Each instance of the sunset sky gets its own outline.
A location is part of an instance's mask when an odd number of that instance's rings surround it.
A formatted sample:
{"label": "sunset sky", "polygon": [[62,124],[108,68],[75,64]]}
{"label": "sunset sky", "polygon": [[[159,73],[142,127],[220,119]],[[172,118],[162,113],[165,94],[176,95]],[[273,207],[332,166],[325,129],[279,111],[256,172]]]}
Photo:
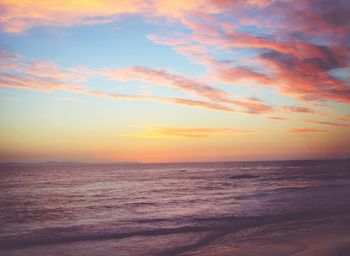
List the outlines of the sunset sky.
{"label": "sunset sky", "polygon": [[342,158],[350,156],[350,0],[161,0],[68,0],[64,1],[0,0],[0,162],[74,161],[97,162],[137,161],[144,162],[261,160]]}

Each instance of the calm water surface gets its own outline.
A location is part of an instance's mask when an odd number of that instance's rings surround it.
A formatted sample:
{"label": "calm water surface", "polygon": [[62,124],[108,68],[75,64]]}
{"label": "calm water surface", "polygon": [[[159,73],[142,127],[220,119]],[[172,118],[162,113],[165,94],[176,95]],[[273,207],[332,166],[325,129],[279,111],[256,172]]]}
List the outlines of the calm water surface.
{"label": "calm water surface", "polygon": [[350,161],[308,161],[229,163],[117,165],[80,165],[22,166],[0,167],[0,255],[266,255],[307,255],[323,255],[318,252],[320,241],[330,241],[327,250],[334,250],[327,255],[348,255],[350,223]]}

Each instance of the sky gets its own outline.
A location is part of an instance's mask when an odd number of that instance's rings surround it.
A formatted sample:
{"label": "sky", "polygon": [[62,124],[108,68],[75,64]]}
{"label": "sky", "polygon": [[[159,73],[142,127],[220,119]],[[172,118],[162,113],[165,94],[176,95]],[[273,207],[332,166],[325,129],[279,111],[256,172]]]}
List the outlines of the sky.
{"label": "sky", "polygon": [[173,162],[348,158],[350,153],[350,1],[346,0],[164,0],[58,0],[36,1],[0,0],[0,162],[76,161],[89,162]]}

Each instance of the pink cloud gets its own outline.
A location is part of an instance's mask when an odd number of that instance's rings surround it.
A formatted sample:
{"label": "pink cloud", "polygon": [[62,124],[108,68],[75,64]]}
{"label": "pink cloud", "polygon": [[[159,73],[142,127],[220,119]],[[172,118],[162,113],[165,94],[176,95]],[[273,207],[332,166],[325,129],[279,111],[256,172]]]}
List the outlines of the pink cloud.
{"label": "pink cloud", "polygon": [[[11,70],[2,70],[0,74],[0,85],[14,88],[47,91],[58,90],[58,89],[91,96],[115,99],[140,100],[156,101],[170,104],[174,104],[198,107],[221,111],[227,111],[231,112],[235,111],[253,114],[261,114],[281,111],[287,113],[292,112],[313,113],[313,111],[305,107],[287,106],[281,109],[269,105],[257,98],[249,97],[241,99],[235,99],[228,93],[204,82],[181,75],[173,73],[167,70],[160,70],[143,67],[134,67],[123,69],[114,68],[114,69],[93,70],[82,67],[74,67],[63,70],[54,63],[50,62],[36,61],[21,58],[17,56],[12,63],[14,68]],[[157,97],[149,95],[136,95],[114,94],[96,91],[87,91],[82,84],[90,78],[97,75],[117,81],[124,82],[133,80],[171,87],[190,94],[207,100],[201,100],[184,98],[164,97]],[[232,104],[236,108],[231,108]],[[11,64],[11,60],[7,63]],[[16,71],[15,73],[10,71]]]}
{"label": "pink cloud", "polygon": [[[175,75],[163,70],[154,70],[143,67],[136,67],[128,69],[99,70],[95,71],[82,67],[75,67],[63,70],[54,63],[41,61],[32,61],[19,56],[15,56],[4,53],[1,53],[3,58],[0,61],[9,65],[0,66],[0,86],[20,89],[42,91],[49,92],[57,90],[61,90],[77,94],[110,99],[133,100],[155,101],[169,104],[173,104],[194,107],[199,107],[219,111],[234,111],[233,109],[217,101],[228,98],[229,95],[223,91],[214,88],[183,76]],[[120,81],[126,81],[133,79],[172,86],[184,90],[211,100],[212,101],[206,101],[182,98],[170,97],[158,97],[146,95],[138,95],[116,94],[86,89],[82,83],[91,77],[100,75]]]}
{"label": "pink cloud", "polygon": [[[328,72],[333,69],[349,66],[349,51],[342,42],[336,42],[332,44],[327,43],[322,45],[318,45],[312,42],[308,35],[303,38],[296,38],[288,34],[293,32],[293,30],[278,31],[268,36],[257,36],[240,30],[229,24],[220,21],[211,16],[199,14],[188,18],[182,18],[183,24],[193,31],[189,34],[180,36],[182,41],[187,40],[187,44],[182,42],[173,46],[177,52],[188,57],[193,61],[206,66],[212,79],[230,84],[236,84],[243,80],[251,81],[269,87],[276,88],[278,92],[303,102],[308,101],[335,101],[349,103],[350,99],[349,83],[331,76]],[[245,48],[253,48],[260,54],[248,61],[237,58],[234,67],[229,63],[216,60],[208,54],[205,46],[214,46],[218,49]],[[279,8],[279,4],[271,3],[266,9]],[[287,0],[284,9],[288,9],[289,2]],[[230,5],[229,2],[223,1],[222,5]],[[164,40],[160,43],[169,44]],[[308,3],[305,8],[311,8]]]}
{"label": "pink cloud", "polygon": [[124,69],[107,69],[100,72],[100,75],[116,81],[128,81],[133,80],[140,81],[162,85],[172,87],[192,94],[198,96],[206,98],[215,101],[229,101],[229,94],[223,90],[217,89],[205,83],[188,78],[182,75],[172,73],[167,70],[162,69],[158,70],[145,67],[137,66],[132,68]]}
{"label": "pink cloud", "polygon": [[[124,69],[105,70],[99,74],[113,80],[120,81],[138,80],[143,82],[154,83],[160,85],[173,87],[180,90],[209,100],[215,102],[220,102],[220,108],[222,108],[222,104],[231,104],[243,108],[242,111],[253,114],[259,114],[274,111],[274,108],[255,98],[247,98],[243,100],[237,100],[232,98],[230,94],[213,86],[181,75],[171,73],[166,70],[159,70],[142,67],[132,67],[134,68]],[[228,107],[226,108],[232,110]]]}
{"label": "pink cloud", "polygon": [[233,100],[232,99],[232,103],[237,104],[235,105],[241,106],[245,108],[247,113],[253,114],[257,114],[273,112],[274,110],[274,108],[273,107],[266,104],[262,101],[258,99],[254,98],[247,98],[244,100],[239,101]]}
{"label": "pink cloud", "polygon": [[284,106],[283,109],[284,110],[288,112],[301,113],[314,113],[316,112],[312,109],[305,107],[294,106],[290,105],[291,106]]}
{"label": "pink cloud", "polygon": [[312,128],[294,128],[289,130],[288,131],[288,132],[295,133],[302,133],[317,132],[326,132],[327,130]]}
{"label": "pink cloud", "polygon": [[218,110],[225,111],[234,112],[235,110],[229,107],[219,103],[207,102],[202,101],[194,100],[179,98],[169,98],[163,99],[165,98],[159,98],[160,101],[168,102],[176,104],[184,105],[189,106],[193,106],[202,107],[214,110]]}
{"label": "pink cloud", "polygon": [[[117,68],[98,70],[93,70],[83,67],[75,67],[62,69],[52,62],[42,61],[34,61],[22,58],[18,56],[8,56],[3,53],[6,64],[5,68],[0,69],[0,85],[15,88],[48,91],[56,90],[58,89],[97,97],[101,97],[115,99],[129,99],[147,100],[182,105],[200,107],[214,110],[234,112],[234,111],[252,114],[262,114],[274,112],[289,113],[297,112],[300,113],[317,113],[313,110],[305,107],[292,106],[274,107],[257,98],[249,97],[241,99],[235,99],[227,92],[205,82],[168,71],[164,69],[153,69],[139,66],[122,69]],[[89,91],[84,89],[82,83],[86,82],[89,78],[97,75],[117,81],[124,82],[133,80],[155,84],[161,86],[168,86],[201,98],[206,100],[189,99],[185,98],[163,97],[157,97],[149,95],[136,95],[114,94],[96,91]],[[230,68],[229,70],[238,76],[242,77],[251,71],[244,69],[238,69]],[[218,63],[217,65],[226,69],[226,64]],[[217,61],[211,59],[211,63],[217,63]],[[236,108],[231,108],[232,104]]]}
{"label": "pink cloud", "polygon": [[344,123],[340,123],[327,121],[323,121],[309,120],[305,120],[306,123],[318,124],[325,125],[340,127],[349,127],[350,125],[350,124]]}
{"label": "pink cloud", "polygon": [[22,89],[32,89],[44,91],[48,91],[65,87],[68,84],[79,84],[87,80],[86,74],[80,73],[75,70],[64,70],[58,67],[55,63],[47,61],[30,60],[21,56],[12,55],[2,51],[0,62],[0,82],[1,86],[4,86]]}

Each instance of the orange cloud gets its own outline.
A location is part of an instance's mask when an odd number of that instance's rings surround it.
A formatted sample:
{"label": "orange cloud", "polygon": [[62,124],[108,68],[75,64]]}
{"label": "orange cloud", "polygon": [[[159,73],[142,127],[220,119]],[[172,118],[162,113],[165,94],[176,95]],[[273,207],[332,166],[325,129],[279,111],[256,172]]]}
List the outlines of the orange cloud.
{"label": "orange cloud", "polygon": [[116,19],[115,15],[138,13],[142,11],[144,6],[144,1],[130,0],[120,0],[116,1],[110,0],[102,0],[98,1],[92,0],[81,0],[59,1],[52,0],[42,1],[30,1],[2,0],[0,6],[2,14],[0,19],[0,23],[3,29],[7,32],[20,32],[38,26],[68,26],[87,25],[103,23],[107,23]]}
{"label": "orange cloud", "polygon": [[[18,33],[39,26],[58,26],[65,27],[69,26],[90,25],[109,23],[117,20],[121,15],[132,14],[146,15],[152,17],[163,17],[173,19],[177,19],[187,15],[201,12],[211,14],[222,12],[227,5],[223,1],[201,0],[190,1],[184,0],[120,0],[116,1],[112,0],[78,0],[58,1],[54,0],[40,1],[30,0],[26,1],[6,0],[2,0],[0,4],[1,15],[0,18],[0,24],[3,30],[7,32]],[[230,2],[230,6],[262,6],[271,1],[263,0],[253,0],[245,1],[235,0]]]}
{"label": "orange cloud", "polygon": [[289,119],[283,117],[269,116],[268,118],[272,120],[277,120],[284,121]]}
{"label": "orange cloud", "polygon": [[255,132],[251,130],[245,130],[229,128],[189,128],[167,127],[153,127],[148,131],[135,134],[129,134],[125,136],[148,138],[175,138],[179,137],[184,138],[205,138],[213,136],[230,136],[240,134],[245,134]]}

